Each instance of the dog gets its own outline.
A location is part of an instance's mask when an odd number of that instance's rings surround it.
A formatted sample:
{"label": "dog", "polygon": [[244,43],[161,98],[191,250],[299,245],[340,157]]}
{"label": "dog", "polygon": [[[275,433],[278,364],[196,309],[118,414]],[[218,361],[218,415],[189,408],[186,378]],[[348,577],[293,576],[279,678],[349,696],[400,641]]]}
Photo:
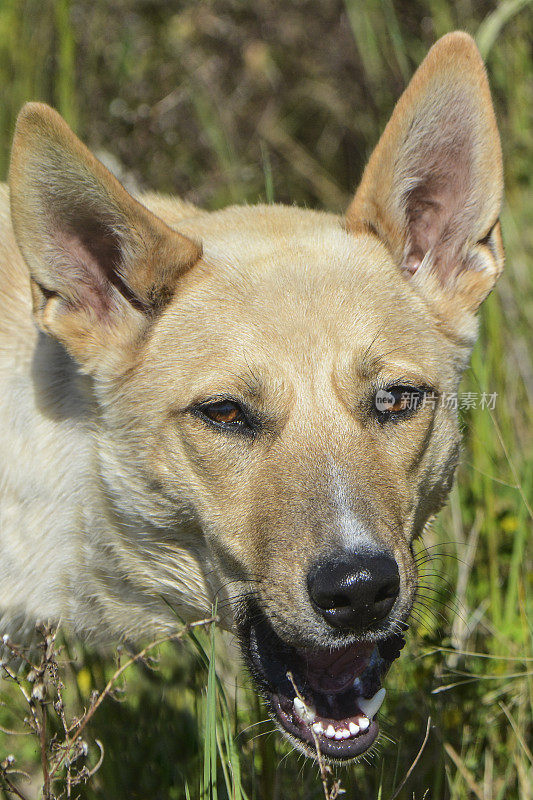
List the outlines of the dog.
{"label": "dog", "polygon": [[449,495],[461,443],[455,409],[441,399],[456,392],[476,337],[476,311],[502,272],[504,257],[498,220],[502,196],[502,168],[499,138],[484,66],[472,38],[456,31],[435,43],[399,101],[373,153],[345,216],[278,205],[231,207],[210,214],[180,200],[151,194],[133,198],[81,143],[54,109],[34,102],[23,107],[16,124],[9,177],[0,194],[0,417],[2,421],[0,504],[0,613],[2,629],[23,634],[39,620],[62,622],[100,640],[140,638],[210,614],[215,602],[223,625],[237,633],[244,658],[278,728],[301,752],[344,763],[364,753],[376,740],[386,672],[399,654],[418,584],[412,544]]}

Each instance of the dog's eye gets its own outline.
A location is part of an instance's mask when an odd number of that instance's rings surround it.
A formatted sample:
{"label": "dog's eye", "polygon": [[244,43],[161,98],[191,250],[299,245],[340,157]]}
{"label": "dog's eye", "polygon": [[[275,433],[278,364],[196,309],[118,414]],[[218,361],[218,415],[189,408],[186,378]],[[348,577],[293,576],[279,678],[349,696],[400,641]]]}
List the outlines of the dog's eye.
{"label": "dog's eye", "polygon": [[380,389],[376,392],[374,400],[375,409],[379,420],[382,422],[409,415],[417,410],[422,403],[425,395],[424,390],[409,386],[393,386],[385,389]]}
{"label": "dog's eye", "polygon": [[202,404],[196,408],[196,412],[201,416],[221,427],[228,429],[232,429],[248,427],[248,421],[245,413],[242,407],[236,402],[229,400],[222,400]]}

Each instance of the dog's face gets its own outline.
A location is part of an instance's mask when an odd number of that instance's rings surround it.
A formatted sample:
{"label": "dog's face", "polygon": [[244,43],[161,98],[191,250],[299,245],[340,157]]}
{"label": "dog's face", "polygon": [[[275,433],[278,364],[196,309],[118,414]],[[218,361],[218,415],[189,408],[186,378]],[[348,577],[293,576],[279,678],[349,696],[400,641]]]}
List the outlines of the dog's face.
{"label": "dog's face", "polygon": [[[312,728],[293,717],[294,692],[287,671],[318,714],[311,724],[340,728],[367,723],[358,713],[357,692],[373,698],[392,657],[398,653],[403,623],[407,620],[417,581],[410,544],[429,516],[439,508],[449,488],[458,454],[458,432],[454,412],[436,399],[455,391],[465,349],[449,339],[396,270],[385,247],[374,236],[346,233],[335,218],[308,220],[309,212],[263,209],[264,227],[252,209],[240,215],[257,256],[247,262],[216,234],[216,251],[210,251],[208,231],[204,236],[204,260],[214,268],[205,279],[184,292],[164,313],[146,344],[141,365],[127,384],[126,407],[138,402],[137,431],[148,408],[151,422],[142,437],[148,446],[146,471],[179,503],[185,474],[188,496],[207,535],[226,590],[218,602],[221,614],[229,596],[247,660],[282,727],[313,751]],[[378,732],[376,722],[367,729],[342,741],[322,736],[321,750],[330,757],[347,758],[364,751]],[[231,210],[209,219],[211,228],[235,226]],[[289,215],[291,235],[275,235]]]}
{"label": "dog's face", "polygon": [[475,336],[474,314],[504,265],[497,222],[501,193],[499,144],[483,68],[471,39],[455,33],[435,46],[402,98],[372,158],[346,218],[281,207],[252,207],[192,216],[170,228],[130,198],[47,107],[30,107],[20,119],[11,170],[13,218],[19,244],[31,270],[35,313],[41,327],[59,339],[93,378],[101,413],[101,453],[120,453],[121,469],[106,476],[125,510],[166,528],[185,510],[207,542],[219,578],[219,611],[232,617],[248,664],[279,726],[305,752],[343,761],[361,754],[375,741],[382,680],[401,647],[417,581],[411,543],[447,497],[458,456],[459,436],[454,405],[442,401],[455,393]]}

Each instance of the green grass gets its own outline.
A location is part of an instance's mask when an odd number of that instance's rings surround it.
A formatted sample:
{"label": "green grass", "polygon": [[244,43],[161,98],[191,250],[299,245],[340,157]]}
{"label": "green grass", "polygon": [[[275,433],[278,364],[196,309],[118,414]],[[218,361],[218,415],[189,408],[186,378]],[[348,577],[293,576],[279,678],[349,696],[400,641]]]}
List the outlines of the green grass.
{"label": "green grass", "polygon": [[[464,409],[464,454],[450,502],[424,538],[430,560],[423,565],[425,592],[416,607],[407,650],[390,674],[381,743],[365,762],[338,773],[348,798],[391,800],[418,752],[430,716],[433,724],[424,751],[399,797],[403,800],[531,800],[533,793],[532,721],[533,689],[531,507],[533,503],[532,417],[533,363],[531,332],[533,317],[533,107],[532,4],[526,0],[483,2],[324,0],[320,3],[267,0],[247,4],[221,0],[180,5],[94,2],[3,0],[0,6],[0,174],[6,175],[10,139],[17,111],[26,99],[42,99],[55,105],[94,150],[106,149],[121,160],[125,176],[143,186],[182,194],[213,209],[229,202],[284,201],[339,210],[345,205],[399,93],[434,39],[457,26],[474,34],[486,58],[502,137],[506,177],[506,200],[502,220],[507,256],[506,273],[482,310],[479,341],[460,391],[498,393],[495,409]],[[84,800],[212,797],[257,800],[322,798],[323,792],[316,767],[290,751],[267,720],[245,674],[235,676],[236,645],[226,636],[215,642],[210,631],[197,631],[184,646],[162,646],[157,666],[135,665],[127,673],[122,692],[104,702],[88,727],[89,765],[96,762],[100,740],[106,753],[99,773],[76,790]],[[115,669],[114,661],[71,641],[62,656],[69,713],[81,713],[94,689],[102,688]],[[0,760],[10,752],[33,779],[28,797],[38,796],[39,756],[34,738],[0,733]],[[0,726],[23,730],[24,706],[8,682],[0,684]]]}

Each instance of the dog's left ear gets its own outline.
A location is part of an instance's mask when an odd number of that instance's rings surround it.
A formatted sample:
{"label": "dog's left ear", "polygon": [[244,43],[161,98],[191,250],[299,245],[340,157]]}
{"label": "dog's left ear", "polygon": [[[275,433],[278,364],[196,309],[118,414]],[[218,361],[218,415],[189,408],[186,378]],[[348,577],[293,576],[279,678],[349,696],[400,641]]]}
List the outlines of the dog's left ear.
{"label": "dog's left ear", "polygon": [[439,312],[474,312],[490,291],[503,268],[504,258],[498,221],[503,189],[501,148],[484,65],[473,39],[465,33],[455,32],[445,36],[433,46],[400,99],[363,175],[362,181],[347,212],[347,229],[354,231],[373,231],[385,242],[398,266],[415,289]]}
{"label": "dog's left ear", "polygon": [[17,242],[29,269],[35,320],[41,329],[60,341],[86,372],[113,370],[135,351],[135,345],[172,297],[181,278],[201,257],[201,246],[173,230],[130,195],[77,138],[57,112],[44,104],[28,103],[22,110],[17,120],[9,176],[12,219]]}

